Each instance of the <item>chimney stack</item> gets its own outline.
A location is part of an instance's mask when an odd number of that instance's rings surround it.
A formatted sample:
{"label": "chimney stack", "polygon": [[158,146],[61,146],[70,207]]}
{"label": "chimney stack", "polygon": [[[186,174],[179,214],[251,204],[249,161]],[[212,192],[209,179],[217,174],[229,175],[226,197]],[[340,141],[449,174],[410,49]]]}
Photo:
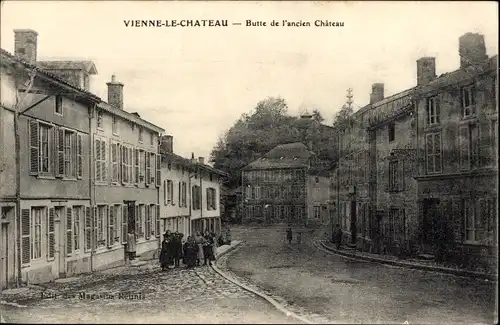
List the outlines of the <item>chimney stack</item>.
{"label": "chimney stack", "polygon": [[480,34],[476,33],[470,33],[470,32],[463,35],[459,38],[459,45],[460,67],[462,69],[470,66],[484,63],[488,58],[486,54],[486,50],[484,36]]}
{"label": "chimney stack", "polygon": [[123,87],[124,87],[123,83],[121,83],[116,81],[116,76],[112,74],[111,80],[112,81],[107,83],[108,89],[108,103],[113,106],[120,109],[123,109]]}
{"label": "chimney stack", "polygon": [[436,78],[436,68],[435,57],[422,57],[416,61],[417,63],[417,85],[426,85]]}
{"label": "chimney stack", "polygon": [[173,153],[173,136],[169,135],[164,135],[161,137],[160,144],[160,152],[163,153]]}
{"label": "chimney stack", "polygon": [[384,84],[382,83],[376,83],[372,84],[372,92],[370,95],[370,104],[373,104],[380,101],[384,99]]}
{"label": "chimney stack", "polygon": [[38,34],[36,31],[29,29],[14,29],[15,37],[15,48],[14,52],[15,56],[31,64],[35,64],[37,60],[37,38]]}
{"label": "chimney stack", "polygon": [[204,157],[198,157],[198,160],[199,164],[204,164]]}
{"label": "chimney stack", "polygon": [[196,159],[194,153],[195,152],[192,152],[191,161],[191,163],[196,163]]}

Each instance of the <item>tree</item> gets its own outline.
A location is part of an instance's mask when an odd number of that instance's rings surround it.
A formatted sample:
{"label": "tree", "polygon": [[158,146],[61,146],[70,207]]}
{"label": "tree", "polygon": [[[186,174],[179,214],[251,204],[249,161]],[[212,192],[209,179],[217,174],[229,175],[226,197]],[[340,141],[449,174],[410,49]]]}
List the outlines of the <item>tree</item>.
{"label": "tree", "polygon": [[343,105],[343,107],[337,113],[334,118],[333,125],[335,127],[344,127],[349,121],[353,113],[353,108],[347,105]]}
{"label": "tree", "polygon": [[324,119],[321,113],[318,109],[314,109],[312,113],[313,119],[318,122],[320,123],[324,121]]}

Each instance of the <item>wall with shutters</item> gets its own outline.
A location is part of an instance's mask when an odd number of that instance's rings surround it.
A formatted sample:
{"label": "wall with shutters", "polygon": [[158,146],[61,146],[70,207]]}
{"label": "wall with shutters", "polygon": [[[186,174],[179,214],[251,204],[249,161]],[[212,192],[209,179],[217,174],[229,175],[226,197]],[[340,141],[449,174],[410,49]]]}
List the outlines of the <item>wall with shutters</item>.
{"label": "wall with shutters", "polygon": [[[212,181],[210,181],[209,175],[209,171],[202,171],[201,193],[202,215],[203,218],[207,217],[220,217],[220,189],[219,178],[216,174],[212,173]],[[215,192],[216,199],[215,197],[216,209],[214,210],[207,210],[207,188],[214,188],[216,193]],[[199,181],[199,179],[194,181]]]}
{"label": "wall with shutters", "polygon": [[16,172],[15,155],[13,154],[15,151],[14,124],[14,114],[0,106],[0,133],[0,175],[0,197],[10,196],[11,197],[15,196],[16,186]]}
{"label": "wall with shutters", "polygon": [[[21,196],[28,198],[38,198],[42,197],[51,198],[66,198],[70,199],[79,198],[89,198],[89,144],[90,138],[87,133],[75,133],[74,141],[72,147],[72,151],[73,168],[77,168],[79,160],[81,163],[81,177],[75,177],[72,179],[65,179],[66,177],[60,177],[59,173],[63,164],[60,163],[60,145],[58,141],[60,132],[63,128],[58,125],[52,124],[51,126],[49,142],[50,171],[47,175],[40,172],[33,172],[33,168],[39,168],[40,162],[33,158],[40,151],[32,149],[37,146],[32,142],[36,140],[36,136],[32,138],[34,124],[37,120],[23,116],[20,120],[20,143],[21,153],[20,157],[21,173]],[[81,143],[81,151],[77,150],[80,148],[77,144]],[[75,132],[75,129],[68,129]]]}
{"label": "wall with shutters", "polygon": [[[25,200],[21,202],[21,250],[22,266],[21,271],[22,281],[35,284],[48,282],[58,278],[61,272],[67,276],[71,276],[90,271],[90,251],[84,250],[84,242],[85,234],[84,229],[86,208],[90,206],[90,201],[84,201],[72,200],[59,204],[53,202],[49,200]],[[32,207],[44,207],[44,212],[41,222],[41,257],[33,260],[30,255],[33,239]],[[74,215],[74,206],[84,206],[83,214],[80,218],[80,227],[79,236],[80,250],[70,250],[74,244],[74,231],[73,227]],[[63,215],[58,215],[55,209],[57,207],[65,207],[61,211]],[[60,258],[62,254],[65,258]],[[72,228],[68,228],[70,224]],[[71,239],[70,243],[67,239]]]}
{"label": "wall with shutters", "polygon": [[[180,216],[185,216],[189,215],[189,209],[191,193],[189,186],[189,173],[186,166],[183,174],[181,165],[174,163],[168,163],[168,157],[166,161],[162,162],[161,174],[160,201],[159,203],[160,207],[160,214],[161,218],[175,217]],[[165,191],[166,180],[173,180],[173,203],[166,203],[166,195],[169,190]],[[182,185],[179,189],[179,184],[183,182],[186,184],[185,188],[186,194],[185,207],[182,201],[179,203],[179,196],[182,191]],[[190,180],[193,182],[194,178]]]}

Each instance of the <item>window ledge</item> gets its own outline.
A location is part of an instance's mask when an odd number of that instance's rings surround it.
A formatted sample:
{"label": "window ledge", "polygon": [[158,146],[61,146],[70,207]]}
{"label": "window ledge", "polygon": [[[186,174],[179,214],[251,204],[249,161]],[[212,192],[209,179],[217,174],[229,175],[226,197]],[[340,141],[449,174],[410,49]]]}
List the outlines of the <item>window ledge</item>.
{"label": "window ledge", "polygon": [[39,174],[38,175],[34,175],[39,179],[43,179],[54,180],[57,178],[55,176]]}
{"label": "window ledge", "polygon": [[443,126],[440,124],[433,124],[431,125],[426,125],[424,128],[424,132],[429,132],[438,131],[442,130]]}
{"label": "window ledge", "polygon": [[459,121],[459,124],[466,124],[472,122],[476,122],[478,118],[477,117],[476,115],[470,115],[472,116],[461,117]]}
{"label": "window ledge", "polygon": [[69,178],[63,177],[62,180],[67,181],[78,181],[78,179],[76,178]]}

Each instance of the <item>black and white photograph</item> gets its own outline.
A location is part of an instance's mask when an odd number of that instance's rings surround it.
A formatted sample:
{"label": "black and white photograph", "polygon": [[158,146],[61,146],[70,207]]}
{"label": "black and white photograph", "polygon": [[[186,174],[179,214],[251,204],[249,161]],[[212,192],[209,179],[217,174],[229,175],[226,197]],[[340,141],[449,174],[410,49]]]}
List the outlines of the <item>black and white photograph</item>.
{"label": "black and white photograph", "polygon": [[105,1],[0,0],[0,324],[415,324],[486,325],[498,323],[498,2],[489,1]]}

